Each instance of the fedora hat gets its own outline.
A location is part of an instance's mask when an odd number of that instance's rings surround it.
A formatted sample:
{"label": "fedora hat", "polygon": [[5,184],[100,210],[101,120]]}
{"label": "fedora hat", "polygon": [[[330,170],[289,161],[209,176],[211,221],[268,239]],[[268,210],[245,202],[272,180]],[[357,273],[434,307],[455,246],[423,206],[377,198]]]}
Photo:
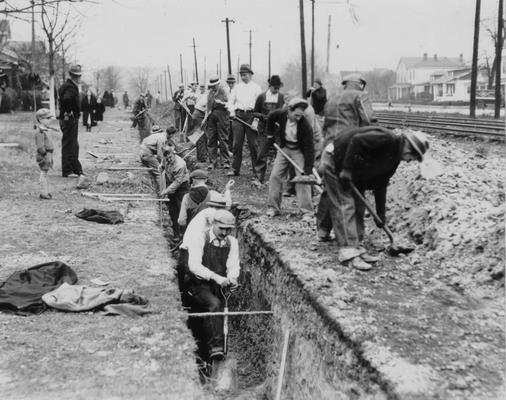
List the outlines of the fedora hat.
{"label": "fedora hat", "polygon": [[82,74],[82,69],[81,65],[75,64],[77,65],[71,65],[69,69],[69,74],[77,76],[81,76]]}
{"label": "fedora hat", "polygon": [[427,151],[429,147],[428,137],[423,132],[417,131],[406,131],[402,133],[409,143],[412,149],[412,153],[415,154],[420,162],[423,162],[424,158],[424,155]]}
{"label": "fedora hat", "polygon": [[240,74],[245,73],[247,73],[254,74],[252,70],[251,69],[249,64],[242,64],[240,67],[239,72]]}
{"label": "fedora hat", "polygon": [[234,83],[236,82],[236,78],[233,74],[229,74],[227,77],[226,82],[229,83]]}
{"label": "fedora hat", "polygon": [[218,76],[214,76],[209,79],[208,86],[215,86],[220,84],[220,80]]}
{"label": "fedora hat", "polygon": [[278,87],[282,86],[283,84],[281,81],[280,76],[278,75],[272,75],[268,80],[268,82],[269,86]]}

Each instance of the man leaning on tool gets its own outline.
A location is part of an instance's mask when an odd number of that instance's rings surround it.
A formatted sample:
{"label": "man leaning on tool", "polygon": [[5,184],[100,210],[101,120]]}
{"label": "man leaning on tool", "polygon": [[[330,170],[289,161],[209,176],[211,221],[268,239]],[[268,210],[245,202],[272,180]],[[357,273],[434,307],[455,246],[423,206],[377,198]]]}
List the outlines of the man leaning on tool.
{"label": "man leaning on tool", "polygon": [[60,127],[62,131],[62,176],[65,177],[74,174],[79,176],[78,186],[84,178],[82,167],[79,161],[78,125],[80,114],[79,84],[82,73],[81,65],[72,65],[69,70],[69,77],[65,83],[59,88],[59,107],[60,113],[59,117],[60,123]]}
{"label": "man leaning on tool", "polygon": [[231,171],[227,174],[230,176],[239,175],[242,162],[242,155],[245,136],[247,140],[250,152],[253,174],[255,174],[255,166],[257,159],[257,132],[234,119],[235,116],[250,125],[253,121],[254,116],[253,112],[257,98],[262,92],[261,87],[256,83],[251,80],[253,72],[248,64],[242,64],[239,71],[241,82],[235,85],[231,92],[228,104],[228,108],[232,119],[233,143],[233,159]]}
{"label": "man leaning on tool", "polygon": [[400,162],[416,160],[421,162],[429,146],[426,136],[422,132],[406,131],[399,135],[380,126],[370,126],[359,128],[351,128],[340,133],[333,143],[326,146],[322,156],[323,179],[328,197],[329,206],[323,207],[323,211],[318,206],[317,219],[319,241],[330,241],[330,232],[333,228],[338,246],[338,258],[340,263],[349,265],[360,270],[371,270],[371,263],[378,261],[377,257],[369,255],[361,245],[364,235],[364,217],[365,207],[361,200],[354,194],[350,186],[351,181],[362,194],[366,190],[374,190],[376,211],[383,224],[385,223],[387,187]]}
{"label": "man leaning on tool", "polygon": [[221,160],[225,166],[229,165],[230,156],[228,146],[228,131],[229,121],[227,107],[228,97],[224,88],[220,87],[220,80],[217,75],[210,78],[208,85],[209,91],[207,98],[207,130],[209,159],[210,163],[208,169],[216,168],[219,166],[218,155],[218,147],[220,151]]}
{"label": "man leaning on tool", "polygon": [[[239,248],[237,239],[230,234],[235,227],[235,217],[227,210],[216,210],[211,227],[207,227],[194,234],[187,246],[187,250],[181,250],[187,252],[187,268],[185,278],[185,290],[188,296],[188,301],[192,312],[216,312],[223,311],[223,298],[220,290],[229,286],[235,287],[240,273]],[[192,319],[192,329],[199,343],[200,356],[207,361],[214,358],[224,358],[223,317],[213,316],[200,319]]]}

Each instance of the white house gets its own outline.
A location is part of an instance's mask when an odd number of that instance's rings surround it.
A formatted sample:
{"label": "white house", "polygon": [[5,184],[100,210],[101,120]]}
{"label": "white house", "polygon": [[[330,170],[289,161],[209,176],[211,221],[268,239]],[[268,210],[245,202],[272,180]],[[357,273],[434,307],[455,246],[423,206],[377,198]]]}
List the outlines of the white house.
{"label": "white house", "polygon": [[419,97],[430,98],[431,80],[436,78],[445,76],[449,71],[465,67],[462,53],[459,57],[452,58],[444,57],[438,57],[436,53],[431,59],[425,52],[423,57],[402,57],[399,61],[396,71],[396,83],[389,88],[389,97],[394,100],[406,98],[407,99]]}

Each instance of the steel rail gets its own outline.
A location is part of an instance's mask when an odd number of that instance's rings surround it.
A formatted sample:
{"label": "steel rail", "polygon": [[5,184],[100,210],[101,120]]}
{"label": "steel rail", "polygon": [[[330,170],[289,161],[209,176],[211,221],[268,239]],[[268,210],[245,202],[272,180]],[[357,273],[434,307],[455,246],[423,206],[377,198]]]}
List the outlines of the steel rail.
{"label": "steel rail", "polygon": [[504,131],[505,127],[504,124],[499,124],[495,123],[493,124],[478,122],[474,122],[463,120],[437,119],[420,117],[416,116],[399,116],[387,115],[379,113],[377,115],[380,119],[387,120],[400,120],[409,122],[436,123],[440,125],[467,127],[478,129],[483,129],[488,130],[490,129],[495,130]]}

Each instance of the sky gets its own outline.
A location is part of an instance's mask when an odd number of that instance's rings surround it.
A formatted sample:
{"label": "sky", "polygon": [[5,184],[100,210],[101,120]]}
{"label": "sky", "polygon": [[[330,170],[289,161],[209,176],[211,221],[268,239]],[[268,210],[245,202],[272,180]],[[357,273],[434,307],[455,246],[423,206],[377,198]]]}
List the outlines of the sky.
{"label": "sky", "polygon": [[[216,71],[221,48],[223,72],[227,69],[225,24],[221,22],[225,17],[235,20],[230,25],[232,70],[236,70],[237,64],[249,62],[249,30],[252,30],[252,69],[267,74],[268,64],[268,41],[271,40],[271,73],[281,73],[285,63],[300,60],[300,33],[299,0],[94,0],[99,4],[83,4],[77,7],[83,22],[70,55],[89,72],[110,65],[129,67],[140,66],[165,69],[167,64],[176,76],[179,69],[179,54],[182,54],[184,68],[193,71],[193,55],[192,40],[195,39],[200,75],[205,60],[207,76]],[[315,51],[317,64],[325,67],[329,14],[331,18],[330,70],[336,72],[343,70],[369,70],[375,68],[395,69],[400,57],[430,55],[457,57],[462,53],[467,61],[471,59],[472,51],[475,0],[315,0]],[[485,24],[496,25],[497,0],[482,0],[481,16]],[[30,24],[21,21],[11,20],[13,40],[31,40]],[[304,0],[306,45],[308,60],[311,53],[311,1]],[[481,50],[492,54],[491,40],[483,29],[480,38]],[[28,2],[26,0],[10,0],[11,4]],[[39,26],[36,33],[43,35]]]}

